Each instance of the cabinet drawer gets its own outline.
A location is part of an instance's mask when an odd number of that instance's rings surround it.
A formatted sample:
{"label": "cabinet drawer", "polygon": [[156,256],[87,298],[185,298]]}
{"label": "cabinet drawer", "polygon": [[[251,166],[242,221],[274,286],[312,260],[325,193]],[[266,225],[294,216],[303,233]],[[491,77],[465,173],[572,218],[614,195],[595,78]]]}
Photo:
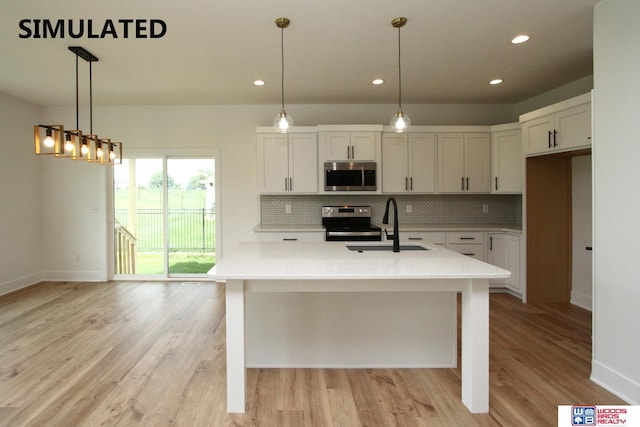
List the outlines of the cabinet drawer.
{"label": "cabinet drawer", "polygon": [[264,242],[287,241],[310,241],[317,242],[324,241],[324,232],[257,232],[257,240]]}
{"label": "cabinet drawer", "polygon": [[483,244],[448,244],[446,247],[449,249],[461,254],[472,257],[479,260],[486,262],[485,247]]}
{"label": "cabinet drawer", "polygon": [[446,232],[400,232],[400,239],[403,241],[419,242],[437,244],[446,244]]}
{"label": "cabinet drawer", "polygon": [[484,233],[480,232],[448,232],[447,235],[447,243],[452,244],[472,244],[474,243],[479,244],[484,242]]}

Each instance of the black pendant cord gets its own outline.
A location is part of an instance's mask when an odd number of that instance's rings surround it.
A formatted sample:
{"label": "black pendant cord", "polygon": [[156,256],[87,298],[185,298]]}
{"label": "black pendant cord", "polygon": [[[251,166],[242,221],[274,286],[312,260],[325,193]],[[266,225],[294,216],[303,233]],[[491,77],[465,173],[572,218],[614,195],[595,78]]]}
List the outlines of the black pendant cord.
{"label": "black pendant cord", "polygon": [[78,130],[80,129],[79,124],[79,70],[79,57],[77,53],[76,54],[76,129]]}
{"label": "black pendant cord", "polygon": [[284,34],[284,27],[282,27],[281,30],[281,107],[283,111],[284,109]]}
{"label": "black pendant cord", "polygon": [[90,60],[89,65],[89,82],[90,102],[90,134],[94,135],[93,134],[93,113],[92,109],[93,105],[92,86],[92,63]]}
{"label": "black pendant cord", "polygon": [[399,108],[400,110],[402,107],[402,88],[401,67],[401,40],[400,35],[401,29],[402,28],[398,27],[398,67],[399,73],[398,71],[399,87],[399,96],[398,100]]}

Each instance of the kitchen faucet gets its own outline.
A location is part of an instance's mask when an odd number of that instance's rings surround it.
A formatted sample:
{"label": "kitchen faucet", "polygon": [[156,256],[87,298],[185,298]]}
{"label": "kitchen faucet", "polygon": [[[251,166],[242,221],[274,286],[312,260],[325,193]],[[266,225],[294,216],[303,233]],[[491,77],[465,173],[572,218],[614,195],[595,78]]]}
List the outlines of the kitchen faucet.
{"label": "kitchen faucet", "polygon": [[398,222],[398,215],[397,202],[393,197],[389,197],[386,202],[386,207],[382,222],[384,224],[389,224],[389,208],[390,202],[393,202],[394,214],[393,231],[393,235],[390,236],[385,227],[385,234],[388,240],[391,237],[393,240],[393,252],[400,252]]}

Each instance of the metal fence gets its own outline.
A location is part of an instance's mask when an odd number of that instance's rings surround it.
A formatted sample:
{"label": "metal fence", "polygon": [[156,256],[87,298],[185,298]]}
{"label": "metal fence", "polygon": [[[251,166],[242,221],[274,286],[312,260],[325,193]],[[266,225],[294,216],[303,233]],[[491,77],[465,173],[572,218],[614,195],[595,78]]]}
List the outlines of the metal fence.
{"label": "metal fence", "polygon": [[[215,251],[215,209],[168,209],[167,214],[168,242],[169,252],[210,253]],[[136,209],[134,218],[135,224],[130,224],[130,217],[128,209],[116,209],[114,218],[136,236],[137,242],[137,252],[163,252],[163,209]]]}

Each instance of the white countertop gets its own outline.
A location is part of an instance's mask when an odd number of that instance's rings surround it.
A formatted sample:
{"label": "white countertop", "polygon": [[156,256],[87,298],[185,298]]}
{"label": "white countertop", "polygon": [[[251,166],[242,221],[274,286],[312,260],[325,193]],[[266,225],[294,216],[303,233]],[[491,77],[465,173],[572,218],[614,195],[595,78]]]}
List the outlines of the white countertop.
{"label": "white countertop", "polygon": [[[424,251],[403,251],[396,253],[389,251],[365,251],[361,253],[349,250],[345,245],[389,245],[390,242],[245,242],[225,251],[224,257],[208,272],[208,277],[217,280],[260,280],[367,279],[433,279],[506,278],[510,277],[510,272],[435,245],[419,244],[430,250]],[[411,242],[401,242],[401,244],[416,245]]]}

